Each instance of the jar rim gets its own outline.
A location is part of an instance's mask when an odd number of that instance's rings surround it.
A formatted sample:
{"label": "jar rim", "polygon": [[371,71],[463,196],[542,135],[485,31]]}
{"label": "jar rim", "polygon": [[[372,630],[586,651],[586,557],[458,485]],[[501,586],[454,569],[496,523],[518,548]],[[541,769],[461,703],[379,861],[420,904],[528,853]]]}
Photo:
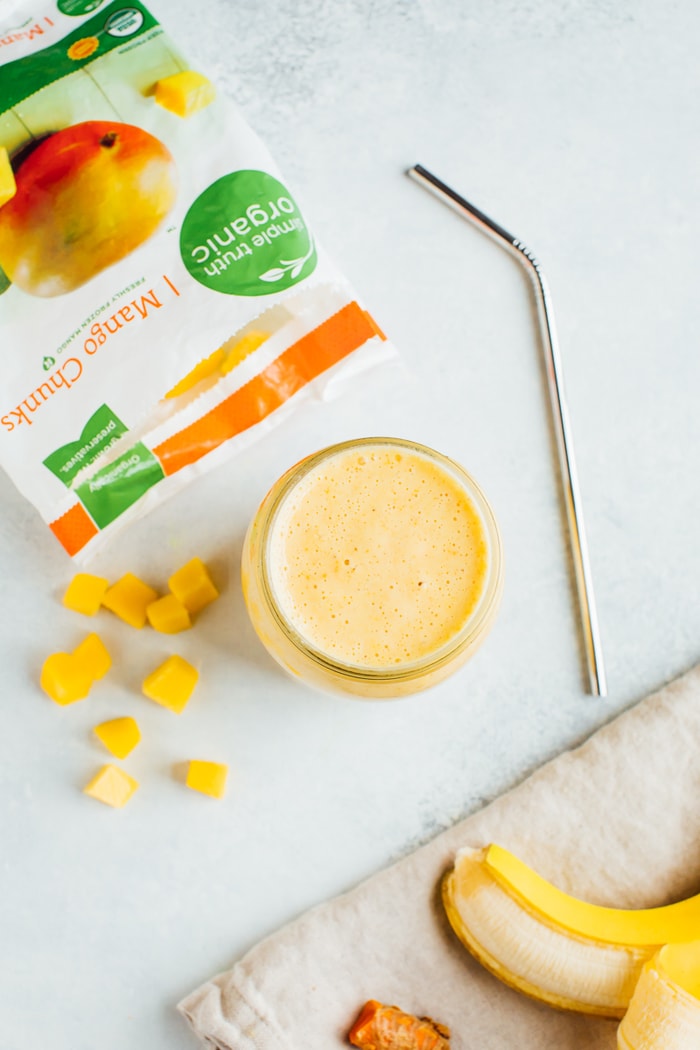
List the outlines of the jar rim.
{"label": "jar rim", "polygon": [[[476,644],[489,628],[500,598],[503,582],[503,557],[500,531],[493,511],[481,488],[474,479],[458,462],[428,446],[409,439],[390,437],[364,437],[350,439],[327,446],[306,457],[286,472],[263,521],[259,547],[261,590],[269,612],[276,624],[296,649],[323,669],[356,681],[400,682],[429,674],[449,663],[467,648]],[[301,481],[321,463],[346,451],[367,446],[385,446],[410,450],[448,470],[466,492],[476,510],[483,525],[488,549],[488,561],[484,584],[476,605],[459,631],[440,647],[417,659],[387,666],[360,665],[337,659],[311,644],[291,623],[276,600],[270,575],[268,551],[277,518],[286,499]]]}

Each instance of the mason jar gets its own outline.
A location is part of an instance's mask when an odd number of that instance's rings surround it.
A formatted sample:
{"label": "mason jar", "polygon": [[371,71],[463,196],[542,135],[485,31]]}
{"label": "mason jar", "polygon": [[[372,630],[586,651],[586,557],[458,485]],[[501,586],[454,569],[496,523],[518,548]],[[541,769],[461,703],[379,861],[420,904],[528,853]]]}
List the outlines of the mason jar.
{"label": "mason jar", "polygon": [[502,590],[503,574],[502,544],[494,513],[478,484],[459,464],[428,447],[409,440],[379,437],[351,440],[325,448],[303,459],[277,480],[263,500],[248,529],[242,555],[242,585],[247,608],[257,634],[272,656],[293,676],[324,691],[364,698],[397,698],[431,687],[453,673],[470,658],[493,625]]}

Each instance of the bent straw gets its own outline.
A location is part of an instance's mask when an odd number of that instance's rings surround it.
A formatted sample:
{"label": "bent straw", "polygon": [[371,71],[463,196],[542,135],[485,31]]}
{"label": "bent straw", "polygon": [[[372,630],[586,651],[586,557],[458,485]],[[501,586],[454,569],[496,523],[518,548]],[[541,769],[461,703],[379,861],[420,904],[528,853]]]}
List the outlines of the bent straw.
{"label": "bent straw", "polygon": [[524,244],[420,165],[416,165],[407,171],[407,175],[510,250],[527,267],[535,288],[544,348],[547,380],[561,474],[563,483],[591,691],[593,695],[606,696],[607,690],[583,514],[568,411],[563,389],[562,365],[555,327],[551,297],[541,266],[533,254]]}

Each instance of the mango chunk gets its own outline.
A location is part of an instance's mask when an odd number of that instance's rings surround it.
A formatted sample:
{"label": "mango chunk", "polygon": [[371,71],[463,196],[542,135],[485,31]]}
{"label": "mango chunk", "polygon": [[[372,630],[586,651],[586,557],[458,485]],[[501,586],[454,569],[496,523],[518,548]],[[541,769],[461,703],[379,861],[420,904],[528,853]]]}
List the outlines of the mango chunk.
{"label": "mango chunk", "polygon": [[216,89],[209,79],[199,72],[188,70],[164,78],[158,81],[155,86],[155,100],[159,105],[181,117],[187,117],[210,104],[216,96]]}
{"label": "mango chunk", "polygon": [[210,577],[207,567],[198,557],[194,557],[177,571],[169,578],[168,585],[171,592],[191,614],[195,614],[218,597],[219,593]]}
{"label": "mango chunk", "polygon": [[191,628],[191,622],[188,610],[172,593],[158,599],[147,607],[147,618],[153,629],[162,633],[172,634]]}
{"label": "mango chunk", "polygon": [[137,722],[131,717],[121,717],[104,722],[94,727],[94,732],[111,754],[120,759],[124,759],[131,753],[141,740],[141,734]]}
{"label": "mango chunk", "polygon": [[218,373],[224,362],[226,357],[224,349],[220,348],[201,361],[170,390],[164,396],[169,399],[177,397],[186,392],[203,380]]}
{"label": "mango chunk", "polygon": [[103,606],[111,611],[121,619],[131,626],[140,629],[145,625],[147,617],[146,608],[159,597],[157,592],[133,574],[127,573],[107,590],[102,601]]}
{"label": "mango chunk", "polygon": [[202,760],[190,760],[186,780],[187,786],[194,790],[218,799],[224,797],[228,770],[228,765]]}
{"label": "mango chunk", "polygon": [[95,633],[91,633],[79,644],[73,652],[73,656],[91,677],[92,681],[102,679],[110,668],[112,663],[110,654],[99,636]]}
{"label": "mango chunk", "polygon": [[139,786],[138,782],[116,766],[107,763],[97,774],[84,789],[84,793],[110,806],[117,808],[124,806]]}
{"label": "mango chunk", "polygon": [[243,336],[232,345],[225,354],[225,358],[220,367],[221,373],[225,375],[238,365],[248,356],[260,347],[269,337],[269,333],[255,330],[248,333]]}
{"label": "mango chunk", "polygon": [[83,663],[72,653],[57,652],[48,656],[42,667],[40,678],[41,687],[51,699],[61,706],[65,706],[87,697],[94,680],[93,676]]}
{"label": "mango chunk", "polygon": [[143,693],[149,698],[178,714],[182,712],[190,698],[198,680],[198,671],[183,658],[177,655],[172,655],[145,679],[142,686]]}
{"label": "mango chunk", "polygon": [[0,146],[0,207],[6,203],[15,196],[17,188],[14,173],[10,161],[8,152],[6,148]]}
{"label": "mango chunk", "polygon": [[59,652],[50,655],[43,664],[40,679],[41,688],[57,703],[64,706],[86,697],[95,681],[103,678],[111,666],[111,657],[106,647],[97,634],[91,633],[80,643],[72,653]]}
{"label": "mango chunk", "polygon": [[107,579],[87,573],[78,573],[71,581],[63,597],[63,606],[88,616],[97,614],[110,582]]}

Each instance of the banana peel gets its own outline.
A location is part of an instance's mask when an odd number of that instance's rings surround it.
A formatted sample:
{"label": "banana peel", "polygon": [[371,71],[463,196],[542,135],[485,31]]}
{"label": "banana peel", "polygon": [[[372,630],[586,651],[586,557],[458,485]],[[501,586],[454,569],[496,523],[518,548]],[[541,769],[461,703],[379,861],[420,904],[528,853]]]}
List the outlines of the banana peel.
{"label": "banana peel", "polygon": [[450,923],[460,940],[482,965],[508,985],[529,996],[554,1007],[613,1018],[623,1018],[645,966],[664,947],[700,936],[700,895],[660,908],[634,910],[616,909],[591,904],[568,895],[547,881],[507,850],[494,844],[482,849],[464,849],[458,852],[453,869],[442,882],[443,903]]}

